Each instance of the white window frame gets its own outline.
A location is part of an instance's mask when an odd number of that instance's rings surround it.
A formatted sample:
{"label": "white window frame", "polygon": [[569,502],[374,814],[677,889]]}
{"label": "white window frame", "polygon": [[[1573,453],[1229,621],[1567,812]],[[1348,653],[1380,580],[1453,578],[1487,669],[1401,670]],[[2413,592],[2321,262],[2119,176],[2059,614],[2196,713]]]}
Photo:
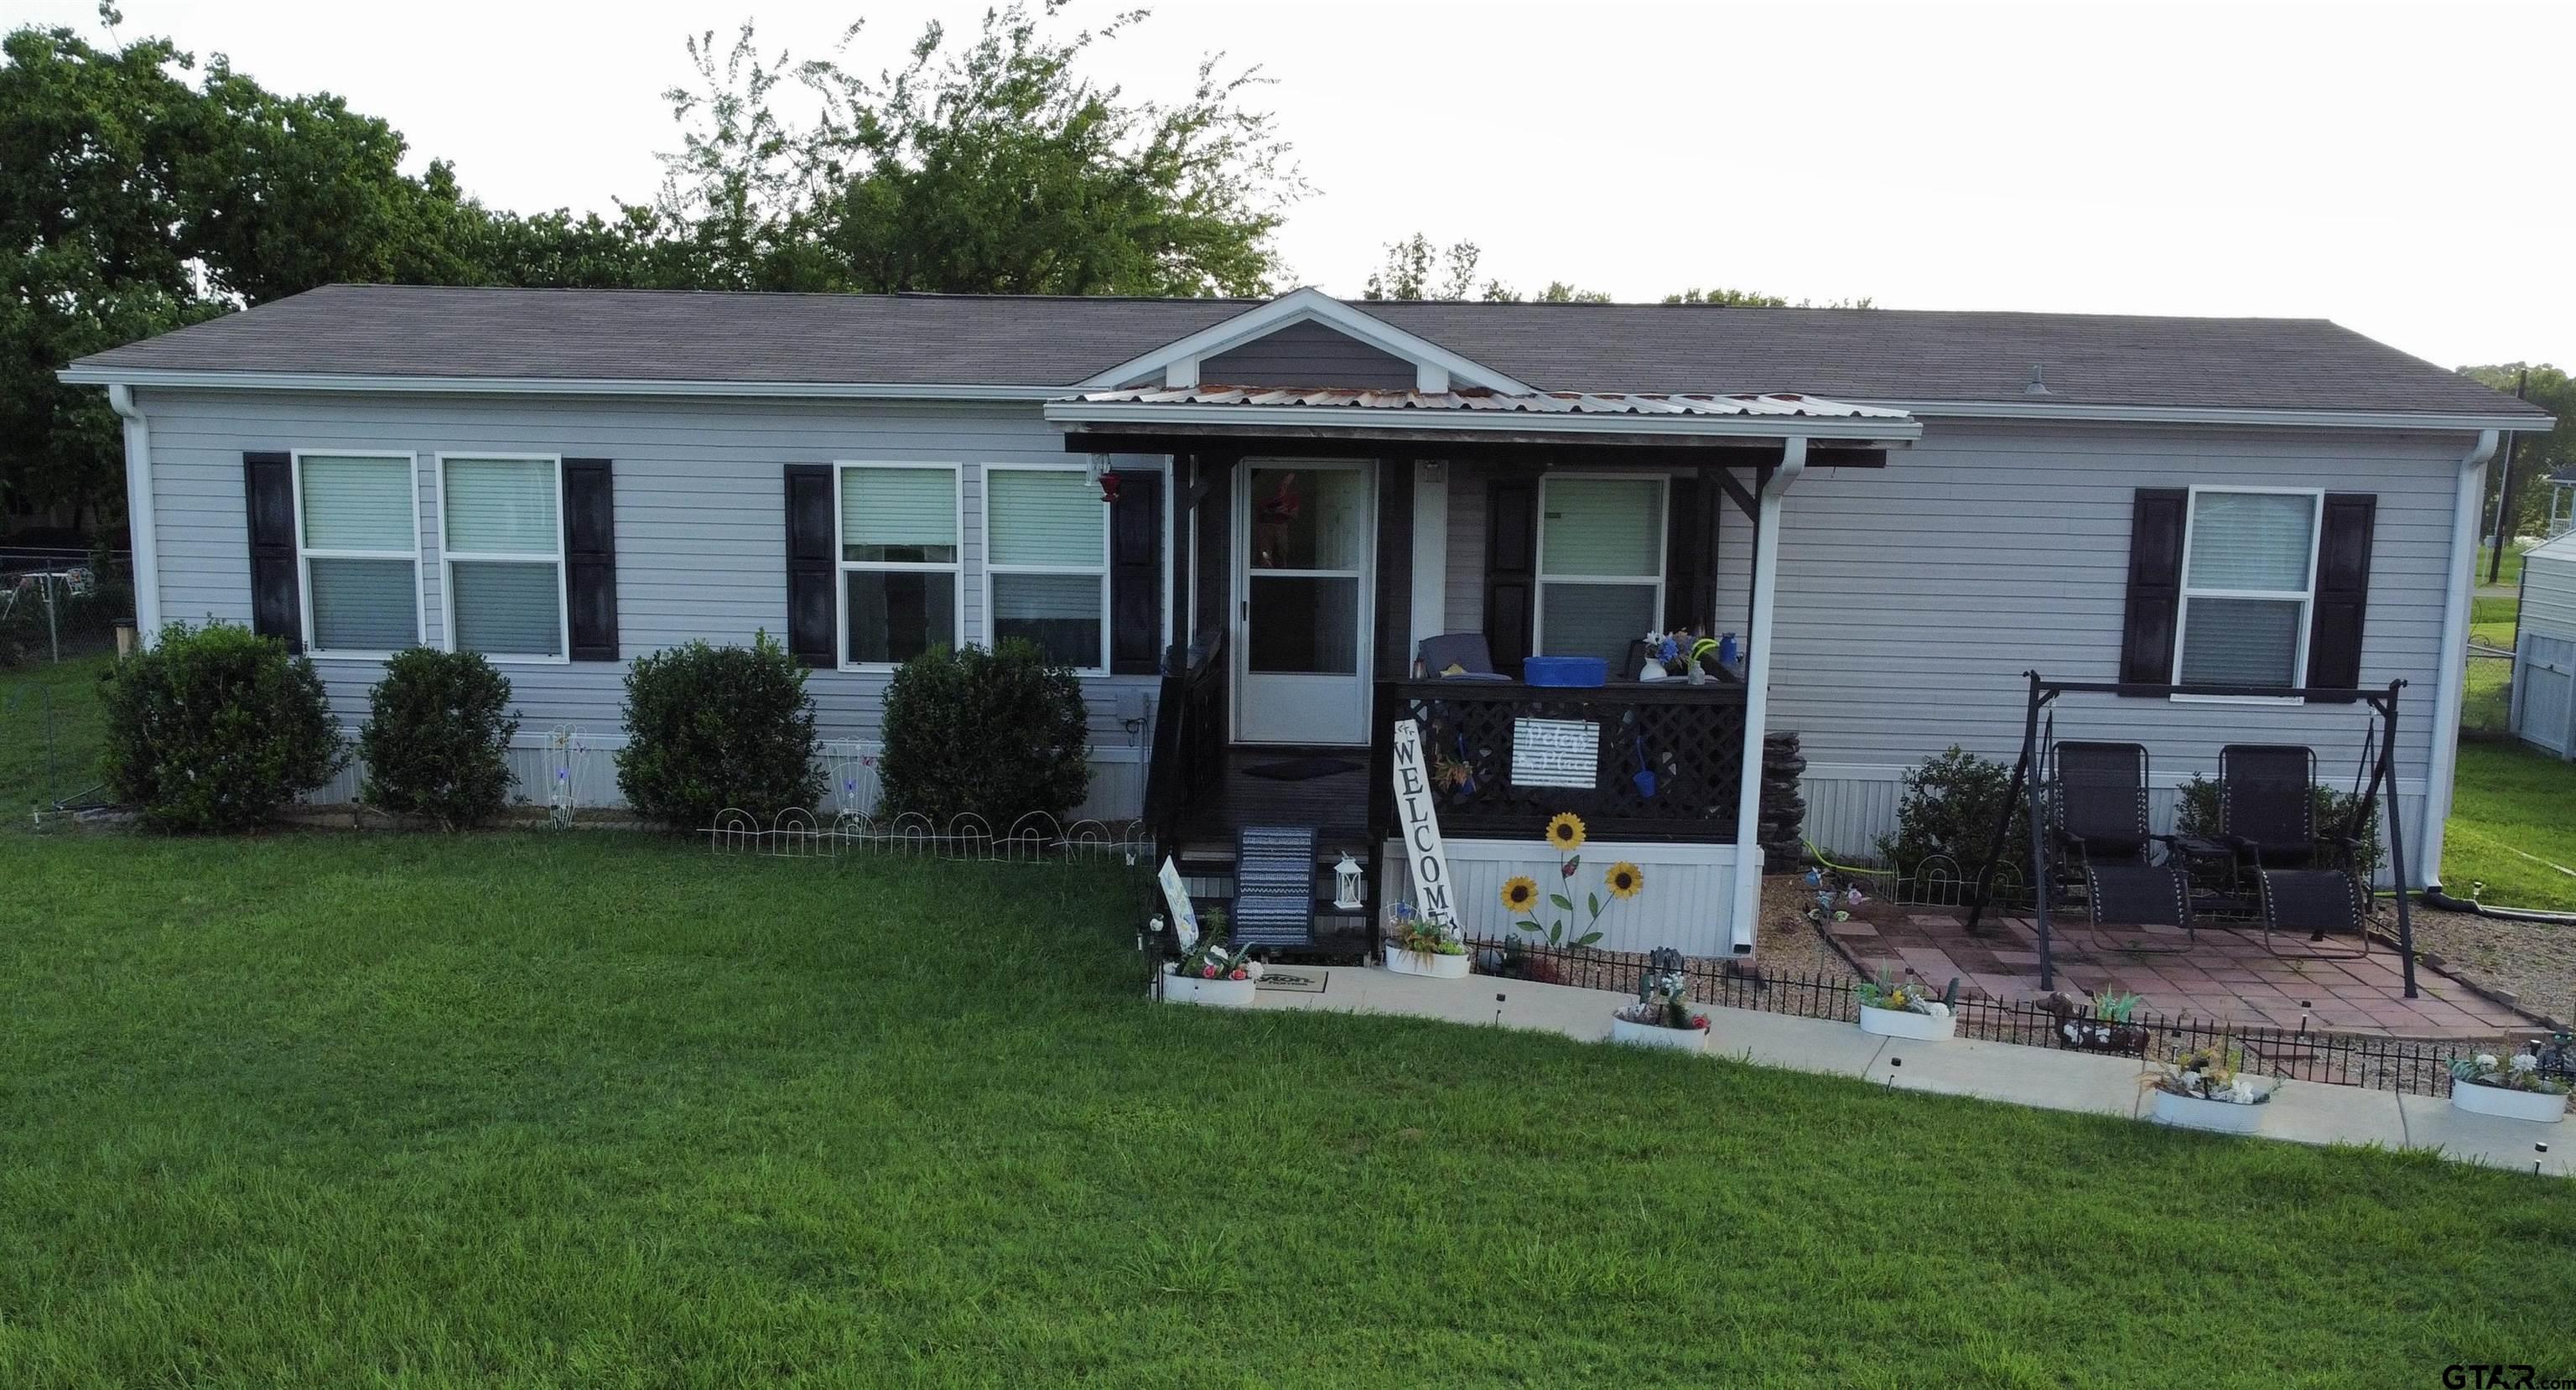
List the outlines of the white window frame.
{"label": "white window frame", "polygon": [[[2319,556],[2321,552],[2324,488],[2235,485],[2193,485],[2188,488],[2185,536],[2177,579],[2177,606],[2170,683],[2181,685],[2190,610],[2194,597],[2250,599],[2276,601],[2296,597],[2300,604],[2290,688],[2303,688],[2306,683]],[[2303,591],[2197,588],[2190,584],[2192,551],[2197,529],[2197,503],[2204,494],[2258,494],[2303,496],[2311,499],[2310,544]],[[2231,696],[2175,694],[2171,701],[2259,705],[2298,705],[2306,702],[2299,696]]]}
{"label": "white window frame", "polygon": [[[972,640],[965,623],[966,571],[967,557],[963,463],[893,460],[835,460],[831,501],[834,516],[835,646],[839,669],[852,672],[889,673],[899,670],[899,662],[853,662],[848,647],[847,581],[851,572],[954,573],[952,629],[956,645],[962,647]],[[955,511],[956,560],[947,562],[848,561],[844,530],[844,475],[851,470],[936,470],[949,472]]]}
{"label": "white window frame", "polygon": [[450,459],[551,463],[554,473],[556,516],[553,558],[558,580],[558,655],[483,653],[485,660],[496,665],[570,665],[568,563],[565,547],[565,472],[561,454],[457,449],[434,454],[439,506],[442,590],[445,620],[441,636],[443,650],[457,652],[457,607],[453,571],[454,561],[536,564],[543,561],[534,552],[458,552],[449,543],[444,469]]}
{"label": "white window frame", "polygon": [[[1587,470],[1542,474],[1537,502],[1537,524],[1533,556],[1532,654],[1545,654],[1547,591],[1551,578],[1546,566],[1546,541],[1549,486],[1560,480],[1588,481],[1638,480],[1655,482],[1658,488],[1657,514],[1663,532],[1654,538],[1657,572],[1652,575],[1556,575],[1553,582],[1637,585],[1652,583],[1654,589],[1653,612],[1657,631],[1661,628],[1668,590],[1671,474],[1656,472],[1612,472]],[[1635,672],[1610,672],[1612,679],[1633,678]],[[1632,642],[1646,635],[1642,631],[1629,637]]]}
{"label": "white window frame", "polygon": [[[422,580],[419,519],[421,500],[417,454],[375,449],[314,448],[290,450],[290,487],[294,504],[295,543],[298,570],[300,635],[305,653],[315,657],[384,661],[396,654],[391,651],[355,651],[319,648],[315,642],[311,559],[408,559],[412,562],[415,603],[415,646],[427,643],[426,601]],[[409,483],[412,548],[407,552],[308,547],[305,543],[305,508],[302,485],[302,467],[305,457],[396,459],[404,465]]]}
{"label": "white window frame", "polygon": [[987,645],[997,645],[999,616],[994,605],[993,579],[996,574],[1020,574],[1073,576],[1096,575],[1100,581],[1100,640],[1097,663],[1075,668],[1076,676],[1106,676],[1109,672],[1111,653],[1112,592],[1110,559],[1112,507],[1104,501],[1100,506],[1101,560],[1096,569],[1059,565],[1000,564],[993,559],[994,512],[992,478],[997,473],[1016,472],[1089,474],[1088,463],[990,463],[983,465],[984,553],[982,592]]}

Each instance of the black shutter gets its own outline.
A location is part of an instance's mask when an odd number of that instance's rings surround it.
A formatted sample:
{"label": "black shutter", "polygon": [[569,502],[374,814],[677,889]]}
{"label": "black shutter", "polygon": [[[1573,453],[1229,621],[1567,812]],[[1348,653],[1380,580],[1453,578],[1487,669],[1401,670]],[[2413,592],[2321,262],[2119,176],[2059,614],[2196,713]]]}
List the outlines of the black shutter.
{"label": "black shutter", "polygon": [[1488,482],[1484,630],[1495,670],[1518,679],[1524,659],[1531,654],[1535,603],[1539,483],[1535,478],[1495,478]]}
{"label": "black shutter", "polygon": [[838,665],[838,644],[835,629],[835,504],[832,466],[825,464],[785,465],[785,530],[787,573],[787,648],[800,665],[828,668]]}
{"label": "black shutter", "polygon": [[2353,689],[2359,686],[2361,649],[2371,563],[2376,497],[2372,494],[2331,493],[2325,496],[2309,645],[2307,685],[2318,688]]}
{"label": "black shutter", "polygon": [[1663,624],[1667,631],[1686,631],[1714,623],[1715,579],[1712,549],[1715,539],[1715,519],[1712,505],[1716,489],[1695,476],[1685,475],[1672,478],[1668,494],[1668,531],[1665,556],[1666,596]]}
{"label": "black shutter", "polygon": [[2188,508],[2188,490],[2141,488],[2135,494],[2120,678],[2123,683],[2163,685],[2173,682],[2176,627],[2180,600],[2182,555]]}
{"label": "black shutter", "polygon": [[252,630],[259,635],[281,638],[292,652],[303,648],[292,460],[286,452],[247,452],[243,455],[252,605]]}
{"label": "black shutter", "polygon": [[1110,516],[1111,672],[1122,674],[1154,674],[1160,671],[1162,647],[1163,480],[1159,472],[1118,471],[1118,495]]}
{"label": "black shutter", "polygon": [[575,661],[617,661],[620,657],[617,620],[613,469],[609,459],[569,458],[564,461],[566,584],[569,598],[570,656]]}

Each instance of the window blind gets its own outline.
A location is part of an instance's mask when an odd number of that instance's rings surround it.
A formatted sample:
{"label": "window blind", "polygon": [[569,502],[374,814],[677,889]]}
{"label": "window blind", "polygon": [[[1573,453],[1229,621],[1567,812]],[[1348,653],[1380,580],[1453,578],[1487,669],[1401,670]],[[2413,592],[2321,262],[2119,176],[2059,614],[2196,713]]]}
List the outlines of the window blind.
{"label": "window blind", "polygon": [[985,473],[991,561],[996,564],[1096,568],[1106,565],[1106,510],[1098,489],[1080,472],[997,469]]}
{"label": "window blind", "polygon": [[[1653,576],[1661,573],[1664,528],[1661,513],[1661,485],[1653,479],[1597,479],[1550,477],[1543,488],[1544,515],[1541,572],[1547,576]],[[1638,634],[1654,625],[1651,620]]]}
{"label": "window blind", "polygon": [[2308,588],[2315,501],[2310,495],[2227,492],[2202,492],[2194,500],[2186,587],[2194,588],[2303,592]]}
{"label": "window blind", "polygon": [[364,550],[415,553],[417,546],[410,459],[306,455],[300,461],[303,501],[303,546],[315,550]]}
{"label": "window blind", "polygon": [[1556,656],[1597,656],[1609,663],[1613,678],[1634,678],[1635,669],[1622,670],[1631,644],[1658,627],[1655,587],[1649,584],[1573,583],[1547,580],[1541,583],[1540,654]]}
{"label": "window blind", "polygon": [[943,468],[852,468],[841,471],[841,507],[843,559],[853,561],[952,563],[958,559],[956,472]]}
{"label": "window blind", "polygon": [[1097,669],[1103,665],[1103,575],[996,573],[991,576],[995,640],[1018,638],[1034,642],[1054,661],[1078,668]]}
{"label": "window blind", "polygon": [[459,552],[520,553],[553,556],[559,552],[561,533],[557,507],[556,466],[551,460],[449,458],[443,462],[446,548]]}
{"label": "window blind", "polygon": [[2186,599],[2181,679],[2188,684],[2292,685],[2295,678],[2302,604],[2294,600],[2246,599],[2197,596]]}
{"label": "window blind", "polygon": [[492,655],[555,656],[563,655],[558,568],[554,563],[453,560],[450,564],[456,648]]}
{"label": "window blind", "polygon": [[414,561],[404,559],[361,559],[316,557],[308,559],[314,647],[321,651],[394,652],[419,643]]}

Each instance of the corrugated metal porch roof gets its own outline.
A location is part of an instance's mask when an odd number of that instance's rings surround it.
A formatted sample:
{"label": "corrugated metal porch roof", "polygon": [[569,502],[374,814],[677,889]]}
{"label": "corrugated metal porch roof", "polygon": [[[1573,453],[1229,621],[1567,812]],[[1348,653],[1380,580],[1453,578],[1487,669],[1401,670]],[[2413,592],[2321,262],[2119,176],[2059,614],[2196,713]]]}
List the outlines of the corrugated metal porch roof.
{"label": "corrugated metal porch roof", "polygon": [[1536,415],[1587,415],[1911,420],[1905,410],[1857,405],[1792,393],[1732,394],[1545,392],[1522,395],[1470,389],[1441,392],[1378,389],[1254,387],[1204,384],[1192,387],[1131,389],[1091,392],[1068,399],[1094,404],[1276,408],[1342,408],[1379,411],[1421,410],[1513,413]]}

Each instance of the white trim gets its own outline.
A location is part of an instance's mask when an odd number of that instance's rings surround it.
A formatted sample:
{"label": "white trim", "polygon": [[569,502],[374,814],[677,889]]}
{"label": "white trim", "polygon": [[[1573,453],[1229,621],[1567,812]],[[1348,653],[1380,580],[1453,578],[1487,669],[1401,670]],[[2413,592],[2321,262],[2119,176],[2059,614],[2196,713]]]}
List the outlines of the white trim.
{"label": "white trim", "polygon": [[[294,510],[295,548],[299,588],[299,631],[304,655],[319,659],[388,661],[395,651],[348,651],[320,648],[315,641],[312,585],[309,563],[312,558],[388,560],[407,557],[412,564],[415,605],[415,646],[426,642],[426,604],[420,548],[420,518],[421,502],[417,453],[380,450],[315,448],[289,450],[291,491]],[[309,548],[305,542],[305,509],[301,483],[303,460],[307,457],[398,459],[404,468],[410,501],[409,520],[410,551],[404,556],[391,551]]]}
{"label": "white trim", "polygon": [[1808,442],[1801,436],[1785,440],[1782,461],[1760,490],[1756,510],[1753,592],[1748,614],[1748,645],[1743,659],[1746,694],[1744,737],[1740,766],[1732,913],[1728,925],[1731,949],[1740,954],[1753,953],[1759,908],[1762,856],[1759,834],[1759,770],[1763,764],[1771,666],[1770,660],[1778,582],[1783,493],[1804,473]]}
{"label": "white trim", "polygon": [[985,638],[997,646],[999,616],[995,608],[993,578],[997,573],[1071,577],[1096,577],[1099,582],[1099,662],[1074,668],[1076,676],[1104,676],[1110,674],[1112,655],[1111,507],[1104,502],[1099,505],[1101,533],[1100,561],[1096,569],[1062,565],[1004,564],[993,559],[994,503],[993,475],[999,472],[1059,473],[1088,474],[1088,463],[1044,463],[1012,462],[982,464],[982,493],[984,510],[982,584]]}
{"label": "white trim", "polygon": [[2473,584],[2470,567],[2475,561],[2483,502],[2486,468],[2499,442],[2498,431],[2483,431],[2458,463],[2437,673],[2426,806],[2418,846],[2419,859],[2414,881],[2421,886],[2440,882],[2446,821],[2454,800],[2459,730],[2464,694]]}
{"label": "white trim", "polygon": [[[1196,385],[1197,362],[1302,322],[1317,321],[1361,342],[1415,363],[1419,382],[1423,369],[1433,368],[1462,382],[1510,394],[1532,394],[1533,388],[1429,340],[1396,327],[1313,287],[1301,287],[1122,363],[1077,384],[1077,389],[1103,389],[1131,384],[1140,378],[1161,376],[1167,386]],[[1186,361],[1190,382],[1171,381],[1173,367]]]}
{"label": "white trim", "polygon": [[[1232,533],[1227,646],[1231,649],[1228,740],[1236,744],[1269,743],[1285,746],[1306,742],[1246,739],[1243,727],[1246,688],[1252,675],[1301,673],[1255,673],[1250,670],[1249,589],[1256,572],[1251,562],[1252,475],[1256,469],[1315,472],[1352,471],[1362,479],[1361,564],[1355,569],[1259,569],[1261,577],[1355,579],[1357,612],[1353,679],[1361,697],[1361,716],[1349,741],[1330,745],[1365,747],[1371,738],[1367,712],[1368,694],[1374,683],[1376,540],[1378,501],[1377,459],[1319,459],[1264,455],[1237,459],[1229,484]],[[1340,673],[1310,673],[1338,677]]]}
{"label": "white trim", "polygon": [[[1900,782],[1920,766],[1912,764],[1817,762],[1810,761],[1800,780],[1807,782]],[[2150,790],[2181,790],[2196,778],[2207,780],[2215,775],[2215,758],[2207,763],[2209,770],[2176,772],[2169,769],[2153,771],[2149,781]],[[2395,781],[2395,793],[2402,797],[2420,796],[2426,791],[2426,781],[2418,778],[2401,777]],[[2015,756],[2008,752],[1999,755],[2006,761]]]}
{"label": "white trim", "polygon": [[2247,408],[2200,406],[2099,405],[2012,401],[1958,401],[1847,397],[1850,402],[1897,409],[1919,416],[2089,422],[2451,431],[2493,429],[2517,432],[2546,433],[2554,427],[2554,418],[2519,414],[2458,414],[2428,412]]}
{"label": "white trim", "polygon": [[[1547,590],[1551,580],[1546,564],[1548,493],[1551,484],[1560,481],[1649,481],[1657,484],[1657,534],[1653,537],[1657,560],[1655,575],[1570,575],[1554,577],[1553,583],[1638,587],[1651,584],[1654,592],[1650,620],[1653,631],[1662,631],[1665,597],[1668,590],[1671,474],[1658,472],[1596,472],[1587,470],[1579,474],[1549,473],[1541,476],[1537,500],[1537,523],[1534,535],[1531,646],[1533,653],[1545,653]],[[1630,679],[1635,673],[1613,671],[1612,679]]]}
{"label": "white trim", "polygon": [[1299,426],[1470,436],[1499,433],[1541,433],[1555,435],[1630,435],[1693,438],[1779,439],[1793,436],[1837,440],[1869,440],[1895,448],[1921,437],[1920,421],[1884,416],[1833,416],[1768,413],[1701,415],[1392,409],[1351,406],[1288,406],[1057,400],[1044,406],[1044,419],[1058,425],[1136,424],[1166,426],[1250,427]]}
{"label": "white trim", "polygon": [[[2293,597],[2290,590],[2195,589],[2190,583],[2192,549],[2197,527],[2197,503],[2203,494],[2259,494],[2311,497],[2310,544],[2304,588],[2295,595],[2300,607],[2289,687],[2296,688],[2306,684],[2317,572],[2322,546],[2324,489],[2274,486],[2193,484],[2187,489],[2186,528],[2178,575],[2173,661],[2168,677],[2173,684],[2183,684],[2182,666],[2185,658],[2188,615],[2193,597],[2281,602]],[[2180,695],[2168,695],[2169,702],[2253,705],[2302,705],[2303,697]]]}
{"label": "white trim", "polygon": [[443,623],[439,641],[442,651],[457,652],[457,600],[452,568],[460,557],[468,563],[547,563],[533,552],[459,552],[450,543],[445,468],[450,459],[551,463],[553,470],[556,512],[552,560],[558,579],[558,654],[524,653],[478,653],[494,665],[570,665],[568,565],[564,536],[566,523],[565,472],[561,454],[461,450],[432,453],[438,498]]}
{"label": "white trim", "polygon": [[[833,460],[832,506],[834,519],[835,649],[837,670],[890,675],[901,667],[897,662],[852,662],[848,652],[847,575],[854,571],[885,572],[950,573],[957,579],[953,587],[952,645],[963,647],[975,637],[967,631],[964,609],[967,580],[966,510],[962,487],[964,463],[900,460]],[[851,561],[845,558],[843,475],[850,469],[944,469],[951,473],[957,558],[950,562]]]}
{"label": "white trim", "polygon": [[131,388],[123,384],[109,385],[110,406],[121,419],[126,458],[125,481],[127,490],[133,591],[135,596],[138,643],[146,649],[156,642],[161,622],[158,587],[156,507],[154,502],[149,422],[133,399]]}
{"label": "white trim", "polygon": [[1408,675],[1424,641],[1444,633],[1448,560],[1449,479],[1453,470],[1442,460],[1417,460],[1414,465],[1412,567],[1410,593],[1410,643],[1405,666]]}
{"label": "white trim", "polygon": [[907,383],[671,380],[640,378],[575,378],[265,372],[204,369],[123,369],[74,366],[56,374],[59,380],[71,385],[120,385],[156,389],[231,389],[330,392],[347,391],[396,393],[544,395],[688,396],[948,401],[1041,401],[1059,398],[1072,389],[1063,384]]}

